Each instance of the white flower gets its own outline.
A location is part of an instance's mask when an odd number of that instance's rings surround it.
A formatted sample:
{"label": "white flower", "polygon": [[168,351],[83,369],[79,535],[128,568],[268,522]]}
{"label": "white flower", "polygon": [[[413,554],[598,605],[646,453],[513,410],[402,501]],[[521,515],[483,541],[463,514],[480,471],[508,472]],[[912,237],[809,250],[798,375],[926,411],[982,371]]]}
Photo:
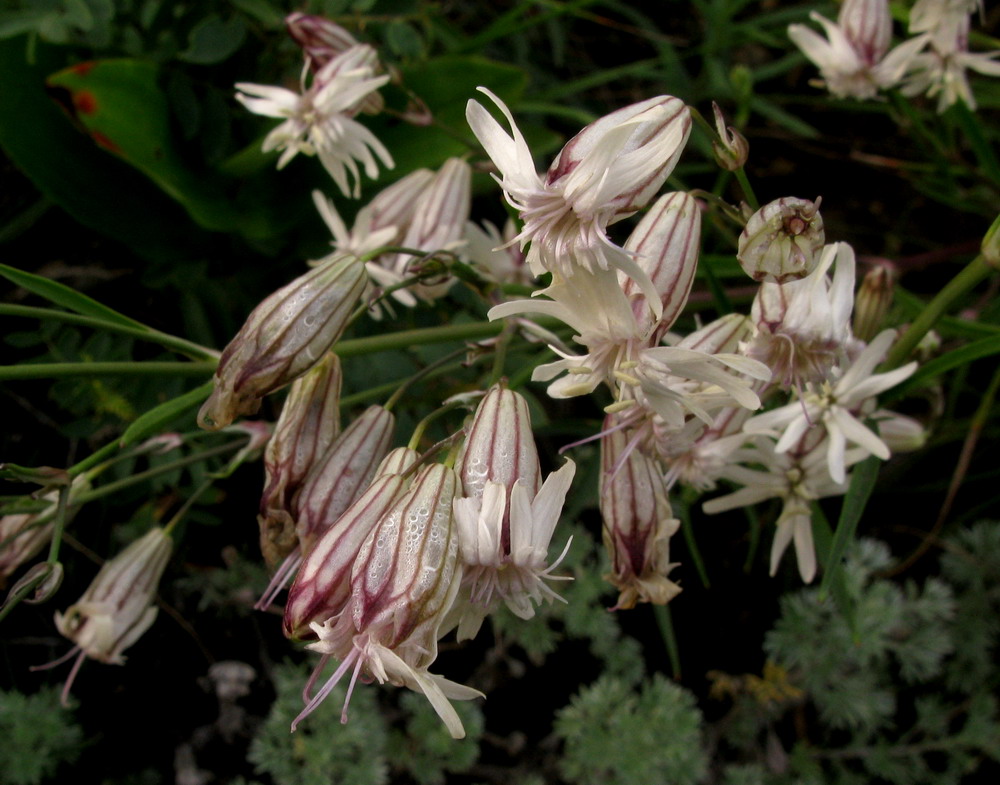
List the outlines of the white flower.
{"label": "white flower", "polygon": [[691,122],[687,107],[678,99],[664,95],[625,107],[586,127],[565,146],[544,178],[539,176],[525,141],[505,104],[484,88],[478,88],[494,101],[512,128],[509,135],[477,101],[468,102],[466,120],[502,175],[497,178],[509,203],[519,212],[525,226],[517,238],[523,247],[530,242],[526,260],[536,276],[548,271],[569,279],[579,270],[593,271],[617,268],[636,281],[653,304],[660,301],[650,281],[627,252],[612,243],[605,233],[608,225],[640,208],[652,197],[672,170],[687,139]]}
{"label": "white flower", "polygon": [[901,44],[886,55],[891,31],[888,4],[885,0],[879,0],[877,14],[884,15],[884,20],[875,22],[867,26],[857,24],[854,6],[859,6],[857,2],[844,2],[837,25],[814,11],[809,17],[824,28],[827,40],[804,25],[793,24],[788,27],[788,36],[819,69],[828,90],[837,97],[873,98],[879,90],[893,86],[901,79],[910,61],[927,43],[927,36],[919,36]]}
{"label": "white flower", "polygon": [[1000,50],[973,53],[968,51],[969,18],[961,15],[957,20],[953,17],[954,24],[942,26],[947,32],[947,38],[941,31],[935,32],[930,50],[915,57],[909,65],[906,81],[902,89],[903,94],[909,96],[925,92],[928,98],[938,97],[937,111],[941,113],[960,99],[971,109],[976,109],[976,104],[966,74],[967,69],[991,76],[1000,76],[1000,63],[995,60],[1000,54]]}
{"label": "white flower", "polygon": [[[799,571],[804,583],[812,582],[816,572],[816,559],[813,544],[810,504],[815,500],[845,493],[847,489],[846,477],[839,482],[832,480],[826,465],[827,452],[822,442],[816,443],[804,452],[784,453],[778,451],[770,439],[758,439],[752,446],[734,453],[731,458],[732,462],[720,476],[745,486],[737,491],[705,502],[703,506],[704,513],[713,514],[740,507],[752,505],[771,498],[781,498],[784,506],[778,519],[770,557],[770,574],[774,576],[786,547],[794,541]],[[849,451],[846,458],[851,464],[865,457],[863,451]],[[765,467],[761,469],[750,469],[736,462]]]}
{"label": "white flower", "polygon": [[502,546],[502,530],[507,504],[508,489],[502,484],[487,480],[482,497],[457,498],[454,503],[455,519],[458,527],[461,560],[464,566],[463,593],[467,593],[468,604],[462,607],[458,633],[459,640],[474,637],[486,615],[501,601],[518,617],[528,619],[534,616],[533,601],[563,599],[546,584],[545,580],[559,580],[550,573],[561,560],[562,555],[550,567],[547,562],[548,548],[576,467],[570,459],[563,467],[549,475],[534,498],[522,480],[515,481],[509,493],[510,546],[508,554]]}
{"label": "white flower", "polygon": [[237,99],[253,113],[285,120],[270,132],[263,143],[263,151],[281,150],[277,168],[283,168],[296,154],[317,155],[344,195],[357,197],[360,193],[360,175],[356,161],[361,163],[369,178],[378,177],[376,155],[385,167],[392,168],[394,163],[387,149],[366,127],[352,119],[366,97],[389,80],[388,75],[374,76],[374,66],[378,59],[370,46],[358,44],[334,58],[319,71],[308,88],[303,84],[301,94],[281,87],[242,83],[237,84]]}
{"label": "white flower", "polygon": [[[820,382],[828,377],[832,368],[843,360],[852,344],[850,319],[854,304],[855,256],[852,248],[844,242],[825,246],[816,268],[804,278],[782,284],[762,283],[750,311],[756,332],[745,350],[749,356],[763,362],[772,369],[775,381],[783,387],[797,387],[806,382]],[[827,274],[836,261],[832,282]]]}
{"label": "white flower", "polygon": [[874,368],[884,357],[895,338],[895,330],[886,330],[879,334],[837,381],[807,386],[800,400],[753,418],[745,424],[746,433],[782,433],[775,449],[778,453],[787,451],[796,445],[811,427],[822,423],[828,436],[827,455],[830,477],[837,483],[844,482],[846,471],[846,444],[854,444],[885,461],[891,455],[888,446],[856,417],[875,396],[908,378],[916,369],[915,361],[887,373],[873,374]]}

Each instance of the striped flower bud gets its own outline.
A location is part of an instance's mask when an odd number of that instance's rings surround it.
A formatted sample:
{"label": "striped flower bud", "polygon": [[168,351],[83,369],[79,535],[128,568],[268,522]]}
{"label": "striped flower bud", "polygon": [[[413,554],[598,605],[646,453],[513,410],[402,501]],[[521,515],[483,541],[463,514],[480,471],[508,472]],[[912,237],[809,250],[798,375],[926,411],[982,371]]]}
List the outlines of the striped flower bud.
{"label": "striped flower bud", "polygon": [[737,256],[744,271],[757,282],[784,283],[802,278],[810,273],[816,266],[818,259],[817,255],[824,245],[823,221],[819,213],[820,199],[815,202],[787,196],[767,204],[751,216],[739,238]]}
{"label": "striped flower bud", "polygon": [[[661,335],[669,329],[686,305],[697,267],[700,242],[701,217],[696,200],[687,193],[675,192],[661,197],[643,217],[623,247],[635,256],[636,262],[649,276],[662,304],[663,312],[657,324],[652,343],[657,343]],[[619,273],[619,281],[632,303],[633,312],[639,325],[648,325],[652,318],[651,309],[635,280]]]}
{"label": "striped flower bud", "polygon": [[292,512],[292,500],[308,473],[329,448],[339,434],[339,400],[342,379],[340,361],[335,354],[329,353],[310,372],[293,382],[264,455],[266,479],[259,515],[261,549],[267,563],[272,566],[287,556],[298,543]]}
{"label": "striped flower bud", "polygon": [[315,463],[304,482],[299,497],[295,500],[297,532],[301,546],[306,553],[313,546],[316,540],[347,508],[374,477],[376,469],[390,447],[396,418],[382,406],[371,406],[344,430],[320,460]]}
{"label": "striped flower bud", "polygon": [[[64,613],[55,612],[55,624],[59,632],[76,644],[71,653],[80,651],[62,694],[63,704],[67,703],[69,691],[83,659],[88,657],[109,664],[125,664],[122,652],[136,642],[154,622],[158,610],[153,603],[157,586],[170,558],[172,547],[171,539],[162,528],[154,528],[105,563],[81,598]],[[64,657],[52,664],[63,662]]]}
{"label": "striped flower bud", "polygon": [[408,448],[399,448],[387,454],[371,484],[320,538],[306,556],[290,590],[285,607],[283,625],[285,636],[294,639],[315,639],[317,634],[309,627],[313,623],[322,624],[342,611],[350,597],[351,570],[360,548],[371,531],[410,485],[410,475],[402,476],[415,462],[420,455]]}
{"label": "striped flower bud", "polygon": [[662,475],[655,462],[630,445],[632,434],[626,429],[614,429],[614,417],[608,417],[604,424],[605,433],[601,441],[601,456],[602,466],[600,508],[603,519],[602,539],[611,559],[611,572],[603,577],[620,591],[619,598],[613,609],[631,609],[638,601],[664,605],[681,591],[680,587],[666,577],[675,565],[669,562],[669,539],[679,529],[679,521],[673,518]]}
{"label": "striped flower bud", "polygon": [[[457,470],[462,482],[462,497],[482,498],[488,480],[505,487],[508,500],[515,482],[519,481],[533,498],[541,488],[541,472],[527,402],[521,395],[498,383],[489,390],[478,406],[456,463]],[[500,544],[505,552],[509,552],[510,542],[509,508],[504,514]]]}
{"label": "striped flower bud", "polygon": [[[456,247],[464,242],[465,227],[471,208],[471,169],[467,162],[458,158],[450,158],[441,167],[426,187],[416,205],[412,220],[402,241],[403,246],[432,252]],[[413,274],[411,267],[415,258],[410,254],[397,254],[368,263],[368,270],[374,280],[385,287],[396,284]],[[400,302],[411,307],[415,305],[417,296],[430,301],[442,296],[454,282],[454,277],[446,275],[441,280],[420,282],[394,292],[393,296]]]}
{"label": "striped flower bud", "polygon": [[277,568],[266,590],[254,608],[261,610],[268,608],[298,569],[304,555],[308,554],[318,540],[342,515],[374,477],[377,466],[388,450],[394,428],[394,416],[381,406],[372,406],[339,435],[323,456],[316,461],[301,485],[299,493],[291,502],[297,543]]}
{"label": "striped flower bud", "polygon": [[436,657],[438,633],[445,614],[455,598],[461,569],[458,559],[458,538],[451,507],[460,482],[454,470],[442,465],[431,465],[418,471],[407,491],[378,522],[365,541],[354,564],[350,600],[340,617],[313,626],[320,640],[308,647],[341,660],[340,666],[294,721],[293,728],[316,707],[349,669],[354,670],[341,720],[346,722],[346,708],[353,686],[362,670],[376,680],[410,688],[426,696],[455,739],[464,737],[464,728],[449,699],[469,699],[479,696],[478,692],[427,672]]}
{"label": "striped flower bud", "polygon": [[855,337],[866,342],[871,341],[881,330],[886,316],[891,308],[895,283],[897,275],[894,267],[888,262],[874,267],[863,277],[855,298],[852,330]]}
{"label": "striped flower bud", "polygon": [[288,384],[312,368],[339,338],[364,288],[366,278],[364,266],[356,257],[347,254],[334,256],[268,297],[253,311],[244,325],[222,354],[215,376],[215,388],[199,413],[198,424],[206,430],[217,430],[229,424],[239,415],[257,413],[262,397]]}

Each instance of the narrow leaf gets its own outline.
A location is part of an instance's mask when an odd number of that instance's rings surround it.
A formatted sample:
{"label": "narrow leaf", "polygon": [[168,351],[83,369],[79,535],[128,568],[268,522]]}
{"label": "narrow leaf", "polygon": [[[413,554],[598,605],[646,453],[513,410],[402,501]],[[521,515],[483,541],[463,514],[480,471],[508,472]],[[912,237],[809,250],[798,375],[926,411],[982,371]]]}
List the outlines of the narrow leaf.
{"label": "narrow leaf", "polygon": [[134,443],[161,431],[175,419],[185,412],[194,408],[203,402],[211,392],[214,382],[210,381],[178,397],[172,399],[143,414],[130,424],[119,441],[119,446],[124,447]]}
{"label": "narrow leaf", "polygon": [[15,284],[56,304],[81,314],[98,318],[118,324],[147,331],[151,328],[112,309],[73,289],[55,281],[2,264],[0,264],[0,274]]}
{"label": "narrow leaf", "polygon": [[836,530],[831,544],[823,579],[820,589],[821,597],[827,593],[843,567],[843,557],[849,543],[853,541],[858,523],[874,487],[878,475],[879,459],[874,456],[870,456],[852,469],[852,475],[849,487],[844,499]]}

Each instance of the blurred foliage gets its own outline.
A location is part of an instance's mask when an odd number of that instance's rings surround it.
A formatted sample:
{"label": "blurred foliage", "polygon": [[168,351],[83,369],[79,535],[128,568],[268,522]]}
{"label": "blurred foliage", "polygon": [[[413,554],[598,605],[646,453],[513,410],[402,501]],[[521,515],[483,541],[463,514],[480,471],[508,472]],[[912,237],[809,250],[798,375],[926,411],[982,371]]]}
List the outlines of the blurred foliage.
{"label": "blurred foliage", "polygon": [[83,732],[69,710],[60,706],[60,690],[55,687],[45,687],[30,695],[0,691],[0,734],[4,740],[0,747],[0,783],[7,785],[36,785],[54,776],[62,765],[72,763],[79,755],[83,740]]}

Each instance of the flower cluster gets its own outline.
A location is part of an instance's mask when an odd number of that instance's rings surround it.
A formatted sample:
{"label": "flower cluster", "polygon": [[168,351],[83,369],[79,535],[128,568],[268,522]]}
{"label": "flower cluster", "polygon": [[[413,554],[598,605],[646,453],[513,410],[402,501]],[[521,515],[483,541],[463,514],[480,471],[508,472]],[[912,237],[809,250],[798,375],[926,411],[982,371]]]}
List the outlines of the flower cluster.
{"label": "flower cluster", "polygon": [[995,60],[1000,51],[973,53],[968,50],[970,18],[981,4],[975,0],[918,0],[910,11],[909,30],[912,37],[890,50],[892,25],[888,0],[844,0],[836,24],[814,11],[810,16],[824,28],[826,40],[805,25],[789,25],[788,36],[820,70],[823,85],[836,97],[874,98],[880,91],[898,87],[904,95],[924,94],[929,98],[937,98],[939,113],[960,100],[974,110],[975,104],[966,73],[969,69],[987,75],[1000,77],[1000,64]]}

